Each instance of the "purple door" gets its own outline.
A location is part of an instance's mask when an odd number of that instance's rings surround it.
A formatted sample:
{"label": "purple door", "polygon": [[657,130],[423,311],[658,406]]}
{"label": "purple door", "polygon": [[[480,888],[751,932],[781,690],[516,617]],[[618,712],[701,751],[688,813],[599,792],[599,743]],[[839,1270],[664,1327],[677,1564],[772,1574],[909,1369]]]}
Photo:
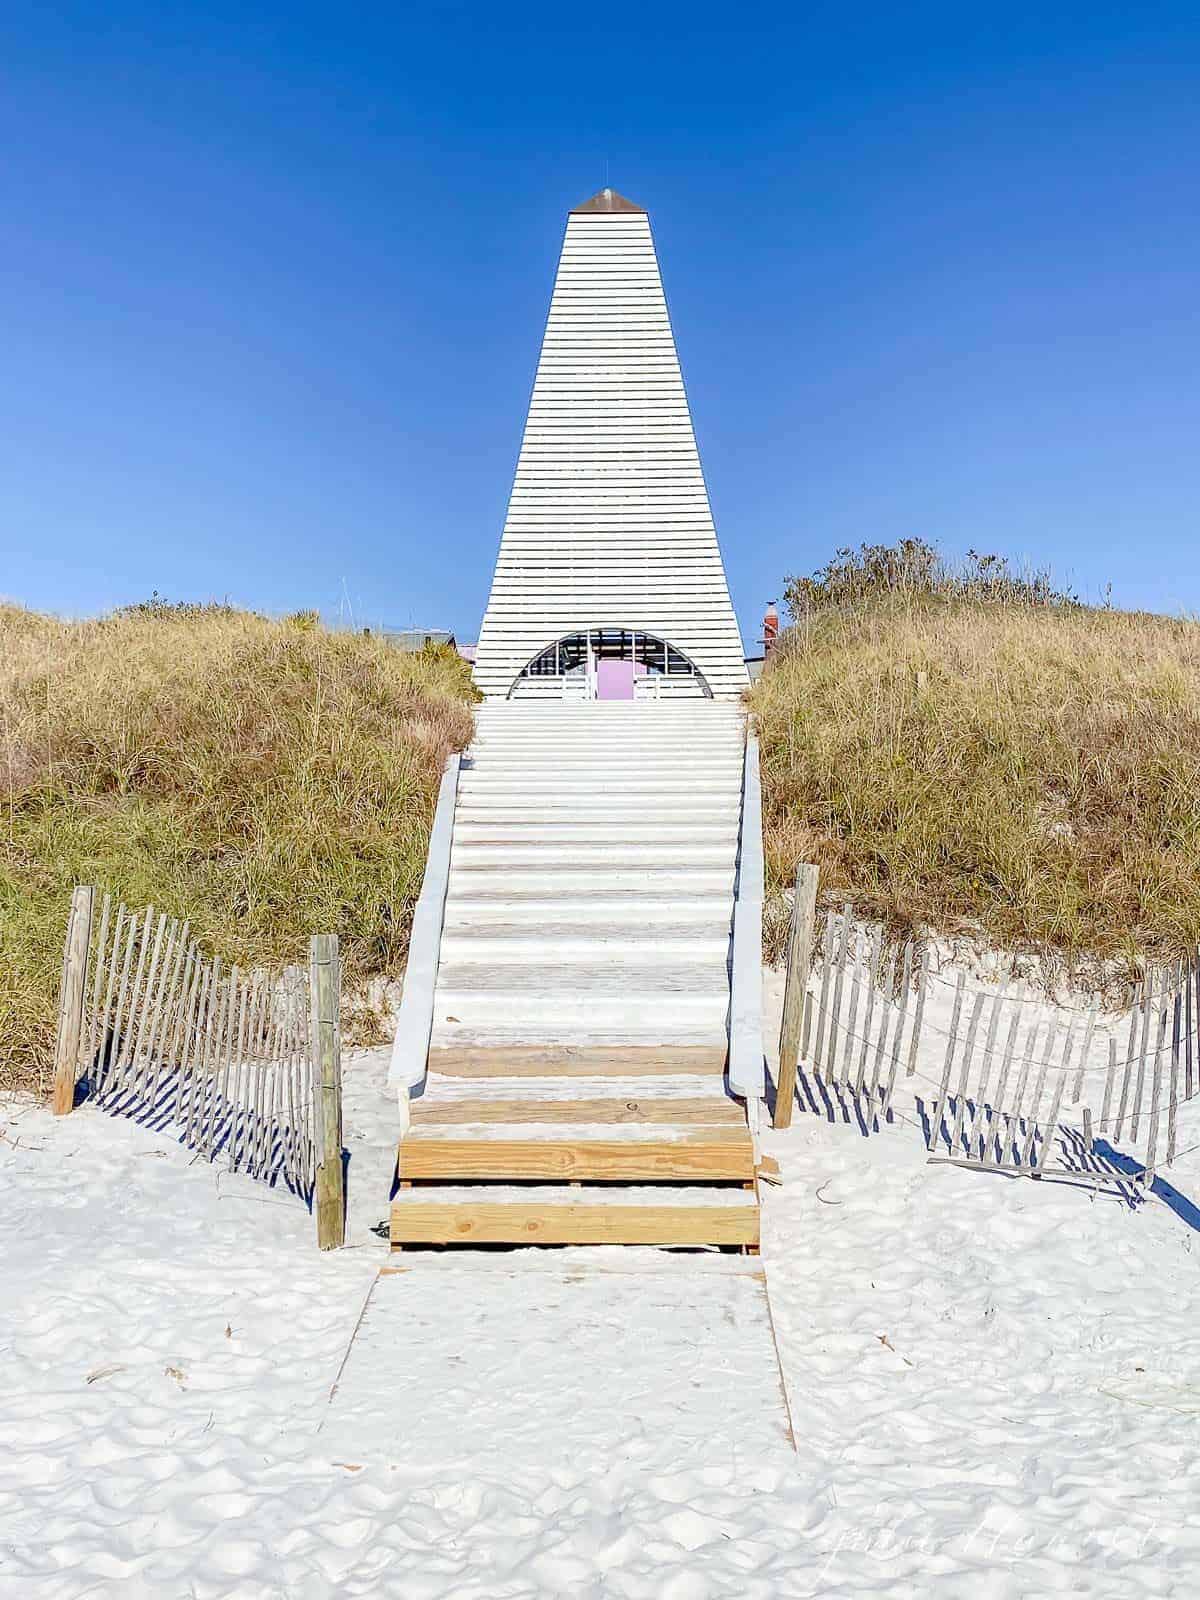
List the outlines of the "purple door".
{"label": "purple door", "polygon": [[606,659],[597,661],[597,699],[602,701],[623,700],[632,700],[634,696],[635,665],[632,660]]}

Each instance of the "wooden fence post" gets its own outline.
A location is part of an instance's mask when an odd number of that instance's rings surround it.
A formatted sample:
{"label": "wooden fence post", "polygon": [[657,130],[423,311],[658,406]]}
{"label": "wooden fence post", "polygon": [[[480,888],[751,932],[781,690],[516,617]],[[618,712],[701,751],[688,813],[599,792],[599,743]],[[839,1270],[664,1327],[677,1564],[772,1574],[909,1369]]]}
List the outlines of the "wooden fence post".
{"label": "wooden fence post", "polygon": [[789,940],[779,1050],[779,1057],[773,1125],[778,1129],[790,1126],[795,1095],[798,1057],[813,938],[819,871],[817,865],[802,863],[798,866]]}
{"label": "wooden fence post", "polygon": [[345,1204],[343,1160],[339,1008],[340,996],[340,966],[337,935],[313,935],[310,945],[310,997],[314,1108],[314,1127],[316,1138],[315,1204],[319,1248],[330,1249],[343,1246],[345,1234]]}
{"label": "wooden fence post", "polygon": [[63,962],[55,1059],[52,1108],[55,1115],[66,1115],[73,1109],[78,1069],[78,1060],[86,998],[85,990],[95,890],[88,886],[76,886],[73,892]]}

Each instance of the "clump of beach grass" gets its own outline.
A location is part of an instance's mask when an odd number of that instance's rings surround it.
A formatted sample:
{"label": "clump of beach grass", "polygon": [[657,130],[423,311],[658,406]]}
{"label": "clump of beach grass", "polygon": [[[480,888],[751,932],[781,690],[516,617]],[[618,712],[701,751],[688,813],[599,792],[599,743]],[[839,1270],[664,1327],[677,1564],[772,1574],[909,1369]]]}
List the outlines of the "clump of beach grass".
{"label": "clump of beach grass", "polygon": [[1075,981],[1127,981],[1150,963],[1189,955],[1200,939],[1200,623],[1083,604],[1039,574],[1023,575],[992,556],[950,570],[929,546],[846,550],[813,578],[788,582],[793,621],[750,696],[761,736],[769,887],[768,946],[777,957],[786,928],[786,891],[799,860],[819,863],[825,895],[901,933],[961,937],[1042,960]]}
{"label": "clump of beach grass", "polygon": [[[157,598],[99,621],[69,622],[0,604],[0,1087],[45,1088],[51,1064],[63,935],[73,884],[94,883],[127,901],[188,918],[206,952],[245,965],[274,965],[302,958],[309,934],[326,930],[340,935],[348,998],[401,974],[443,759],[470,740],[474,694],[467,665],[449,649],[403,654],[379,638],[324,629],[311,612],[278,622],[225,605],[175,607]],[[363,1005],[358,1015],[378,1027],[379,1005]]]}

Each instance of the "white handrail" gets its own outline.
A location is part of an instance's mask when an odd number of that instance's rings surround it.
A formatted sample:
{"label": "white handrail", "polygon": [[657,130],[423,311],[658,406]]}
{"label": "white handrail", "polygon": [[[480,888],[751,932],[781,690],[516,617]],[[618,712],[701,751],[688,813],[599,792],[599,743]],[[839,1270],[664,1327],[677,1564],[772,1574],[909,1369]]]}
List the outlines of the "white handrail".
{"label": "white handrail", "polygon": [[456,752],[447,759],[440,786],[422,885],[414,913],[408,957],[387,1083],[406,1098],[408,1090],[422,1082],[426,1073],[447,888],[461,757]]}
{"label": "white handrail", "polygon": [[734,1092],[748,1099],[761,1099],[765,1094],[765,1065],[762,1028],[762,934],[763,862],[758,736],[748,731],[745,746],[740,830],[734,905],[730,1020],[729,1083]]}

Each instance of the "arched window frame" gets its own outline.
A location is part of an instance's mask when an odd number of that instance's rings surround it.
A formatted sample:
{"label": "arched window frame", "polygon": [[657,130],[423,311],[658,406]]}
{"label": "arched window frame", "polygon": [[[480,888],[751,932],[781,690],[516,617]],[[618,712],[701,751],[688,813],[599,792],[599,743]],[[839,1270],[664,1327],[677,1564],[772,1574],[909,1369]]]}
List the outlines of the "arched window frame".
{"label": "arched window frame", "polygon": [[699,683],[705,696],[711,698],[711,690],[704,676],[688,655],[673,643],[644,629],[607,625],[599,625],[568,632],[547,645],[524,665],[510,689],[511,696],[520,680],[532,677],[564,677],[585,667],[588,643],[592,643],[594,659],[631,659],[646,666],[648,671],[670,679],[693,678]]}

